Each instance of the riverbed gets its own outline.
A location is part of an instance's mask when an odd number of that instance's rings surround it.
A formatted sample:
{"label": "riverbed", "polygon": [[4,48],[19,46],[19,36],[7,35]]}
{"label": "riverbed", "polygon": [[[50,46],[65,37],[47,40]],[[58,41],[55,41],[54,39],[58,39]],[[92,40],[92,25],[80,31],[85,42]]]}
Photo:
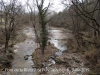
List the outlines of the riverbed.
{"label": "riverbed", "polygon": [[[55,52],[55,55],[51,56],[50,59],[48,59],[46,63],[48,65],[44,67],[48,69],[49,69],[45,74],[41,74],[44,75],[69,75],[70,72],[71,74],[72,75],[88,75],[89,69],[90,68],[88,68],[84,65],[86,62],[82,54],[78,53],[71,53],[67,51],[69,51],[67,47],[67,42],[68,38],[72,38],[74,36],[71,33],[71,31],[63,28],[49,27],[48,30],[49,35],[48,36],[48,42],[50,42],[53,46],[54,47],[57,49],[57,52]],[[18,43],[14,45],[14,59],[11,65],[12,65],[12,68],[8,70],[11,70],[7,72],[7,75],[41,75],[36,69],[37,68],[33,68],[34,66],[34,61],[32,57],[32,53],[38,48],[39,48],[39,44],[37,43],[36,42],[36,38],[34,33],[34,29],[31,27],[27,27],[25,28],[19,32],[19,33],[23,35],[23,34],[27,36],[26,38],[25,36],[25,41],[21,42]],[[79,70],[79,69],[83,69],[84,70]],[[48,63],[48,61],[50,62],[52,63]],[[76,70],[78,69],[78,71],[74,71]],[[57,63],[59,62],[60,64]],[[57,57],[54,57],[55,56]]]}
{"label": "riverbed", "polygon": [[[35,38],[34,29],[31,27],[27,27],[26,29],[25,27],[23,31],[22,29],[20,33],[23,34],[25,34],[27,37],[25,41],[23,42],[18,43],[15,45],[14,46],[14,53],[15,53],[13,62],[12,63],[12,68],[15,69],[22,69],[22,70],[26,68],[28,69],[32,69],[32,67],[34,64],[32,60],[32,56],[31,56],[35,49],[39,47],[37,43],[35,42]],[[63,54],[61,53],[66,50],[67,50],[66,41],[66,39],[72,37],[70,34],[70,31],[66,29],[62,28],[60,28],[50,27],[48,30],[49,34],[49,38],[48,42],[49,40],[51,44],[52,43],[58,50],[59,51],[54,54],[59,56]],[[33,75],[33,72],[14,72],[14,75]],[[29,60],[25,60],[24,58],[27,54],[29,56],[28,59]]]}

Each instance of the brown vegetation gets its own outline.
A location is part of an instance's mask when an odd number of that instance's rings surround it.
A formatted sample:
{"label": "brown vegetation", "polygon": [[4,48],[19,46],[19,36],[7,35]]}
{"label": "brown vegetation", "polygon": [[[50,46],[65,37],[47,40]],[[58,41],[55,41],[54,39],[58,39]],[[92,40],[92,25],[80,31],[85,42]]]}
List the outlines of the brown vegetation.
{"label": "brown vegetation", "polygon": [[[51,21],[50,23],[51,25],[60,26],[64,26],[62,27],[67,28],[71,30],[74,36],[74,38],[72,39],[68,39],[67,45],[69,50],[71,50],[73,52],[78,52],[84,54],[87,60],[91,63],[93,69],[99,62],[100,64],[99,58],[100,60],[100,38],[99,40],[100,36],[100,0],[81,0],[83,1],[75,0],[70,0],[69,5],[66,1],[68,0],[62,0],[64,1],[63,4],[67,7],[64,11],[54,15],[54,17]],[[96,67],[96,68],[92,70],[95,70],[100,71],[100,69]],[[58,24],[57,25],[55,20],[57,20]]]}
{"label": "brown vegetation", "polygon": [[33,60],[35,64],[35,66],[36,68],[41,67],[41,64],[46,61],[53,55],[55,55],[55,52],[59,51],[52,45],[49,45],[47,46],[46,47],[44,56],[42,53],[40,49],[41,48],[37,48],[35,51],[34,53],[33,51],[33,55],[31,56],[33,56]]}

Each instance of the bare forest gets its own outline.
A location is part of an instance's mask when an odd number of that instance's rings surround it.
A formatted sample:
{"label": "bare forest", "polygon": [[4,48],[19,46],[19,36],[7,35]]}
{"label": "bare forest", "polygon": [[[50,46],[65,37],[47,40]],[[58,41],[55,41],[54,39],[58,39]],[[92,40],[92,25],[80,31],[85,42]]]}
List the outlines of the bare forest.
{"label": "bare forest", "polygon": [[[25,3],[24,6],[20,0],[0,0],[0,75],[100,75],[100,0],[61,0],[60,3],[56,6],[52,6],[56,3],[57,0],[53,1],[54,0],[47,0],[49,1],[43,0],[33,0],[27,1],[29,0],[22,1]],[[62,10],[58,12],[56,10],[52,10],[52,9],[57,7],[58,6],[60,6],[60,4],[63,6]]]}

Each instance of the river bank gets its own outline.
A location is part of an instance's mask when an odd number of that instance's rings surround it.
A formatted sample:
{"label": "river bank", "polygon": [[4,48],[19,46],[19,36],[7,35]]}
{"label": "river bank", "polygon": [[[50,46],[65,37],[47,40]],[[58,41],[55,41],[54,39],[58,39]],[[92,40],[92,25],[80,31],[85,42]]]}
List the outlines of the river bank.
{"label": "river bank", "polygon": [[[84,65],[85,60],[84,60],[82,55],[80,54],[74,53],[70,51],[67,47],[67,39],[72,37],[71,31],[70,31],[66,29],[61,28],[60,30],[60,28],[50,27],[48,31],[49,32],[49,36],[48,36],[49,38],[48,43],[49,41],[51,45],[48,47],[51,47],[46,49],[48,50],[45,54],[46,57],[47,55],[47,58],[43,60],[44,61],[40,63],[44,63],[45,60],[45,64],[48,64],[46,65],[45,66],[43,64],[42,68],[44,66],[44,68],[48,68],[50,70],[46,72],[42,72],[42,73],[37,71],[35,72],[14,72],[14,74],[25,75],[42,75],[40,74],[47,75],[67,75],[70,73],[66,71],[69,69],[67,68],[88,68],[88,67]],[[35,68],[34,65],[34,63],[37,59],[32,58],[32,54],[36,52],[35,51],[38,47],[39,49],[38,43],[35,42],[35,38],[34,29],[31,27],[26,27],[26,29],[25,27],[23,31],[22,29],[20,33],[26,35],[25,41],[17,43],[18,44],[14,45],[14,59],[11,65],[12,67],[12,69],[19,68],[27,68],[31,69]],[[39,51],[38,56],[39,54],[39,59],[37,60],[40,60],[44,57],[42,56],[41,55],[41,51]],[[83,73],[82,69],[81,71],[77,71],[79,72],[77,73],[76,74],[82,74]],[[61,70],[61,68],[65,71],[59,71],[60,68]],[[12,75],[9,73],[8,71],[8,75]],[[83,75],[85,75],[88,73],[86,72],[84,73],[87,73]],[[70,72],[73,72],[71,69]],[[75,74],[71,74],[71,75],[75,75]]]}
{"label": "river bank", "polygon": [[[36,75],[43,75],[41,74],[46,75],[70,75],[68,74],[73,75],[88,75],[90,71],[90,68],[86,66],[88,65],[86,64],[90,63],[86,60],[85,59],[84,55],[80,54],[82,53],[77,53],[76,51],[76,53],[68,49],[67,46],[68,42],[67,42],[69,38],[73,38],[71,33],[72,32],[63,28],[59,29],[61,28],[50,27],[52,28],[49,30],[51,33],[49,37],[49,38],[53,40],[49,42],[52,44],[54,44],[54,48],[55,46],[58,50],[58,52],[54,53],[56,54],[51,56],[53,57],[49,57],[55,61],[55,64],[52,64],[52,62],[50,66],[50,62],[48,63],[49,58],[48,60],[44,60],[47,62],[43,62],[41,63],[45,63],[44,68],[48,68],[47,69],[46,71],[38,72],[38,71],[33,74]],[[58,46],[57,44],[59,43],[56,41],[63,42],[63,45],[59,46],[61,45]],[[61,36],[62,33],[66,34],[65,35],[65,36],[63,35]],[[49,54],[47,53],[44,55],[46,56]],[[40,59],[44,59],[41,57],[40,55]],[[37,55],[39,53],[41,55],[38,51]],[[49,67],[48,65],[49,63]],[[57,34],[58,33],[60,34]]]}

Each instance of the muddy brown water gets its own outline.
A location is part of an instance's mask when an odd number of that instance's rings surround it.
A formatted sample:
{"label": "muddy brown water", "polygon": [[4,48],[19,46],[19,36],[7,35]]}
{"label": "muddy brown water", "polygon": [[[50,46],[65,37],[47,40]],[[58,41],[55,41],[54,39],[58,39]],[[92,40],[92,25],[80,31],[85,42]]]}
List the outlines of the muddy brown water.
{"label": "muddy brown water", "polygon": [[[12,69],[10,69],[14,74],[15,75],[34,75],[33,71],[31,71],[32,69],[32,65],[34,64],[32,60],[32,56],[29,57],[28,60],[25,60],[24,57],[26,55],[32,55],[32,54],[34,51],[38,46],[37,42],[36,44],[35,41],[35,36],[33,28],[29,27],[25,28],[25,29],[21,31],[21,33],[27,35],[27,37],[25,41],[23,42],[17,43],[14,47],[15,50],[13,51],[15,52],[14,59],[12,63]],[[56,28],[52,27],[48,30],[49,34],[49,39],[50,37],[49,41],[53,44],[54,44],[55,47],[59,49],[59,51],[54,54],[58,55],[62,55],[62,52],[65,50],[67,50],[67,46],[66,45],[65,46],[66,42],[65,40],[70,37],[71,37],[70,33],[67,33],[71,31],[61,28]],[[25,70],[29,70],[31,72],[29,72]],[[7,75],[11,75],[11,71],[10,73]],[[16,70],[17,69],[19,70]]]}

